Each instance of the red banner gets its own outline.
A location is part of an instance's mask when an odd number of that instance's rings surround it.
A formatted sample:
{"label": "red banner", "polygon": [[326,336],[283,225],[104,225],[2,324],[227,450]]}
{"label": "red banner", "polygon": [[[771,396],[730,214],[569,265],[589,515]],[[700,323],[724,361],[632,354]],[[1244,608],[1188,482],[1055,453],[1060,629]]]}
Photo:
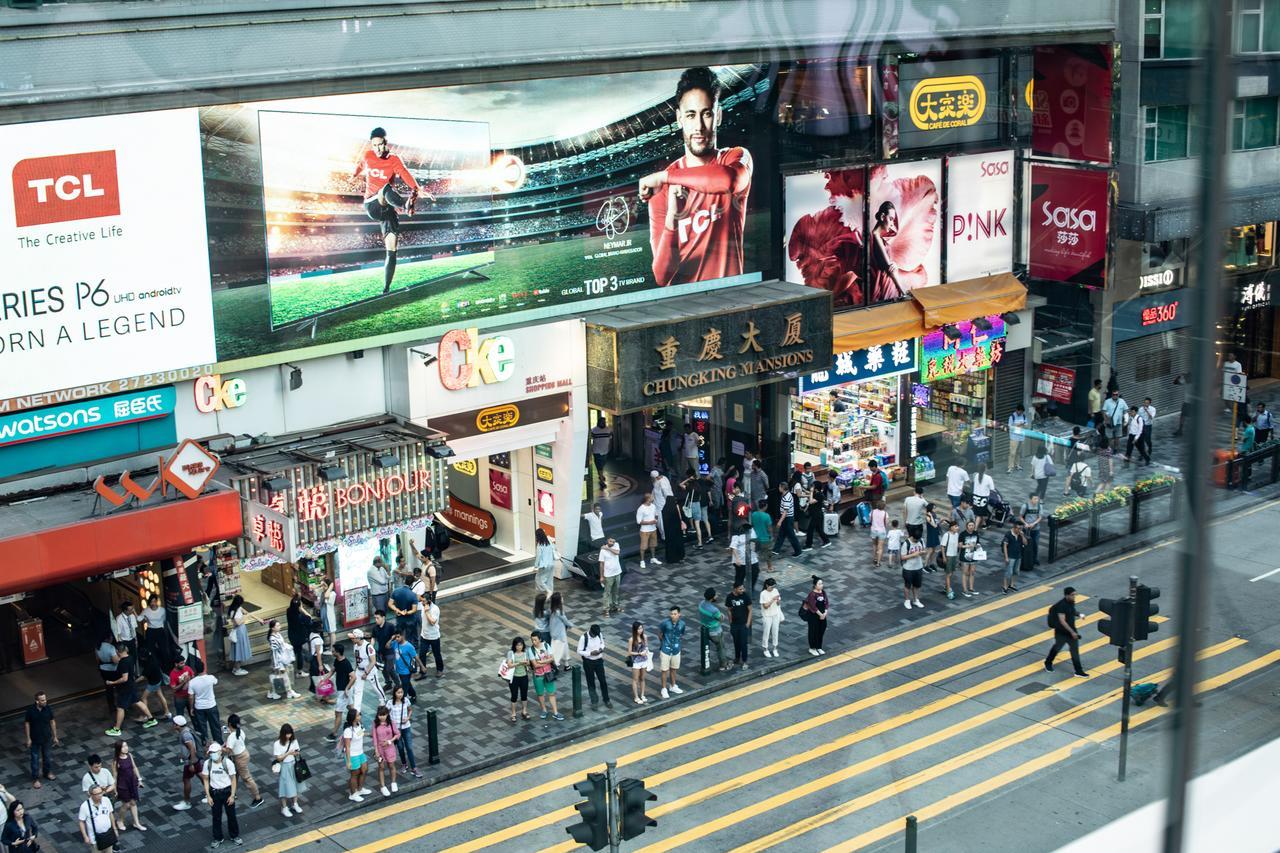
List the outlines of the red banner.
{"label": "red banner", "polygon": [[1063,403],[1071,403],[1076,374],[1075,370],[1046,364],[1037,367],[1037,376],[1034,396],[1044,398]]}
{"label": "red banner", "polygon": [[1031,171],[1029,269],[1031,276],[1056,281],[1070,282],[1090,287],[1105,287],[1110,175],[1107,171],[1037,165]]}
{"label": "red banner", "polygon": [[1109,44],[1096,45],[1061,45],[1036,48],[1032,97],[1032,153],[1056,158],[1111,163],[1112,49]]}
{"label": "red banner", "polygon": [[511,484],[510,474],[505,471],[489,468],[490,501],[495,508],[512,509]]}
{"label": "red banner", "polygon": [[42,620],[37,619],[23,621],[19,623],[24,665],[29,665],[47,660],[48,656],[46,652]]}

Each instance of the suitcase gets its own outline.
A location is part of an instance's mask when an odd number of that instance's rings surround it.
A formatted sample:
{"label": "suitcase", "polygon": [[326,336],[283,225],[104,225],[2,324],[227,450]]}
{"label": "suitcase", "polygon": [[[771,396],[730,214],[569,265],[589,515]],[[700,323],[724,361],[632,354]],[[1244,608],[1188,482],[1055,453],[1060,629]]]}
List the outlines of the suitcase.
{"label": "suitcase", "polygon": [[839,532],[840,514],[832,512],[826,512],[823,516],[823,532],[829,536],[836,536]]}
{"label": "suitcase", "polygon": [[592,550],[586,553],[579,553],[573,560],[573,569],[581,574],[583,585],[589,591],[601,591],[602,587],[599,581],[599,569],[598,554]]}

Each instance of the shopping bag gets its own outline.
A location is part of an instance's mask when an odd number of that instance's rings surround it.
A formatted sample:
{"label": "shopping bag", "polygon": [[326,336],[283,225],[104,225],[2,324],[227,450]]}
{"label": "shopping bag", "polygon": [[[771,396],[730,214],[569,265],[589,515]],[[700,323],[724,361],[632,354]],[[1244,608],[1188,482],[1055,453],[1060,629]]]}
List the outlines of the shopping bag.
{"label": "shopping bag", "polygon": [[500,664],[498,671],[500,677],[509,682],[513,680],[514,672],[514,668],[510,661],[504,659]]}
{"label": "shopping bag", "polygon": [[307,781],[313,776],[305,759],[299,756],[295,760],[295,777],[296,781],[301,782]]}

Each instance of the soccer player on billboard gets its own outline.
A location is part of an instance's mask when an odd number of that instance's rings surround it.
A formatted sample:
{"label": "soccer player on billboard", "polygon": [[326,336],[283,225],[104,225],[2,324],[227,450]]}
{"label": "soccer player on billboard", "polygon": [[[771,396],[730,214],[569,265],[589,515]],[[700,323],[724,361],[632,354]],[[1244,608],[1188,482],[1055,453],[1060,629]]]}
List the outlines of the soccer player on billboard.
{"label": "soccer player on billboard", "polygon": [[[420,187],[399,156],[391,153],[385,129],[376,126],[370,133],[370,145],[356,165],[353,176],[358,177],[362,174],[366,177],[363,206],[369,218],[379,223],[386,253],[384,264],[384,294],[389,292],[396,268],[399,226],[399,209],[403,208],[405,216],[412,216],[419,194],[424,195],[433,202],[435,197]],[[406,198],[392,187],[396,175],[410,188]]]}
{"label": "soccer player on billboard", "polygon": [[749,152],[742,147],[717,148],[717,132],[722,119],[719,79],[709,67],[694,67],[683,71],[676,89],[676,118],[684,144],[684,154],[665,169],[640,178],[638,195],[649,204],[650,234],[655,279],[659,286],[716,279],[743,273],[743,243],[753,166]]}

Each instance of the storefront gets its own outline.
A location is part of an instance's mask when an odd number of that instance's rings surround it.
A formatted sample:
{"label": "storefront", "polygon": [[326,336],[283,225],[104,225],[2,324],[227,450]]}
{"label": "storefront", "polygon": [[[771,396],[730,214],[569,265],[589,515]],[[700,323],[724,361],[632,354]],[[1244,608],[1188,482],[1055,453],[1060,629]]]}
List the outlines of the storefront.
{"label": "storefront", "polygon": [[1225,339],[1234,350],[1245,372],[1251,379],[1280,378],[1280,321],[1277,301],[1273,295],[1280,281],[1280,270],[1274,269],[1230,276],[1231,288]]}
{"label": "storefront", "polygon": [[575,555],[583,477],[583,461],[587,456],[587,407],[584,329],[579,319],[506,329],[463,328],[449,331],[435,341],[402,349],[408,396],[404,408],[411,421],[446,434],[449,457],[448,499],[438,516],[455,537],[447,556],[450,584],[466,577],[471,587],[530,572],[537,529],[545,531],[566,558]]}
{"label": "storefront", "polygon": [[1123,379],[1120,385],[1120,393],[1131,406],[1141,405],[1144,398],[1150,397],[1158,413],[1172,413],[1180,410],[1187,386],[1174,381],[1191,370],[1190,348],[1182,330],[1188,325],[1189,315],[1184,303],[1187,290],[1173,290],[1146,296],[1140,296],[1115,305],[1112,317],[1113,362],[1115,374]]}

